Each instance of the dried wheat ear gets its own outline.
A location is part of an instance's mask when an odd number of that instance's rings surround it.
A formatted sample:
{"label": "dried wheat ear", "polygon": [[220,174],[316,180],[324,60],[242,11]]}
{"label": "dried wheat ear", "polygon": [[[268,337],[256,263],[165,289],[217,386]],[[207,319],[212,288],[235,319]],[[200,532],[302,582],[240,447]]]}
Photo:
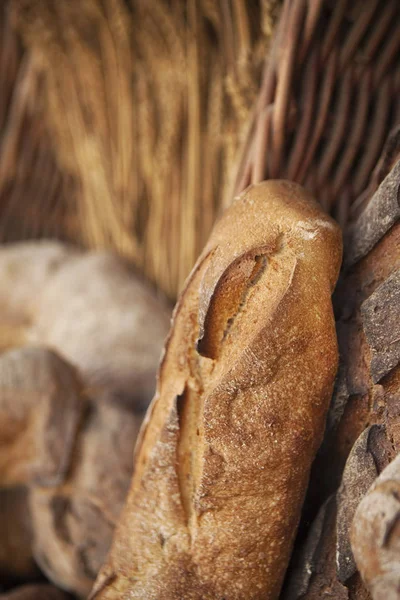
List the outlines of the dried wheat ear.
{"label": "dried wheat ear", "polygon": [[162,0],[87,0],[79,2],[44,0],[4,0],[0,5],[0,88],[6,101],[0,105],[0,240],[5,241],[49,236],[70,240],[89,248],[110,248],[133,261],[146,277],[174,299],[203,246],[222,203],[222,190],[228,179],[257,92],[260,73],[279,6],[279,0],[234,0],[198,0],[194,2]]}
{"label": "dried wheat ear", "polygon": [[[38,567],[51,582],[82,597],[87,595],[110,546],[112,533],[126,496],[132,472],[133,447],[143,415],[153,392],[156,366],[169,322],[169,307],[119,259],[110,254],[83,253],[58,242],[9,244],[0,248],[0,500],[0,566],[1,582],[38,579]],[[19,591],[22,597],[41,597],[42,590]],[[56,598],[58,594],[49,587],[42,597]]]}

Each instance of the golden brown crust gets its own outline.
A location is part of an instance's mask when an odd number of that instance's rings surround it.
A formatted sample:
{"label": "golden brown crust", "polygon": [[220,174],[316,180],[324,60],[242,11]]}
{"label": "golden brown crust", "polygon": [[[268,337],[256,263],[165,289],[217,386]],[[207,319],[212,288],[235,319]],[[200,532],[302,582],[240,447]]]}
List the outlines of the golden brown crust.
{"label": "golden brown crust", "polygon": [[341,264],[341,238],[339,228],[298,185],[273,180],[247,189],[218,222],[188,281],[175,310],[171,330],[159,374],[158,387],[137,448],[135,472],[129,496],[108,561],[98,579],[93,594],[98,598],[165,600],[190,599],[268,600],[278,596],[296,529],[311,464],[323,435],[325,417],[337,366],[337,344],[330,296]]}

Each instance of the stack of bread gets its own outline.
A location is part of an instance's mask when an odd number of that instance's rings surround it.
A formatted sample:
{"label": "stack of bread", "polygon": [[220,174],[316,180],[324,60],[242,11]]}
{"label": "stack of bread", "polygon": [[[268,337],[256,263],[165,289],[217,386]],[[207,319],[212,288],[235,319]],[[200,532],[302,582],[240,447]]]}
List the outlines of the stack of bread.
{"label": "stack of bread", "polygon": [[[55,584],[82,597],[88,594],[109,547],[113,530],[125,500],[133,467],[133,446],[145,411],[153,394],[156,368],[170,318],[170,309],[121,259],[109,253],[86,253],[57,242],[11,244],[0,247],[0,582],[6,585],[40,578],[40,571]],[[37,597],[51,599],[53,592],[46,588]],[[30,597],[29,588],[21,593],[21,598]]]}

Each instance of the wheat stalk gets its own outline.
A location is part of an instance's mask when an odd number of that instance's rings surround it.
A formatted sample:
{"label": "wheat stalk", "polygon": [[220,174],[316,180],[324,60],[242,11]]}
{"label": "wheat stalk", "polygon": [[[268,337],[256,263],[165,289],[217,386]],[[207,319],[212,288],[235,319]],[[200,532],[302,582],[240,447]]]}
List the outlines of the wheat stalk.
{"label": "wheat stalk", "polygon": [[[175,297],[204,243],[221,206],[223,194],[257,89],[277,2],[267,1],[248,3],[243,0],[151,0],[131,0],[130,6],[122,0],[84,0],[80,3],[48,0],[11,0],[14,28],[22,35],[29,59],[33,60],[43,80],[44,130],[41,136],[49,135],[56,165],[49,161],[45,183],[38,187],[35,202],[43,207],[43,214],[33,223],[25,217],[25,235],[39,236],[49,232],[47,210],[49,206],[60,220],[51,219],[62,237],[68,237],[86,246],[112,248],[133,261],[146,276],[171,297]],[[73,201],[60,196],[59,203],[46,199],[47,187],[52,197],[61,187],[70,191]],[[15,193],[11,213],[22,200]]]}

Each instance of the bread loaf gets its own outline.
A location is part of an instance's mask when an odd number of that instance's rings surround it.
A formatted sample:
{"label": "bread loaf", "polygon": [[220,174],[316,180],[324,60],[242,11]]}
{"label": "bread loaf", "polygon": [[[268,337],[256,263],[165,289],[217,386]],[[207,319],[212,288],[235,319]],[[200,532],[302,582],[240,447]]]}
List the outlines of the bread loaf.
{"label": "bread loaf", "polygon": [[142,419],[126,402],[106,393],[93,397],[85,392],[84,381],[73,367],[52,351],[38,347],[25,347],[0,354],[0,581],[8,584],[17,580],[28,581],[37,577],[36,564],[50,581],[82,598],[86,598],[110,547],[114,526],[122,509],[128,491],[133,465],[133,447]]}
{"label": "bread loaf", "polygon": [[400,579],[399,565],[400,559],[400,531],[399,527],[400,507],[400,454],[383,471],[373,484],[357,508],[351,529],[351,544],[355,559],[363,579],[371,593],[373,600],[395,600],[399,599]]}
{"label": "bread loaf", "polygon": [[194,600],[270,600],[278,597],[296,531],[311,464],[323,436],[325,419],[337,366],[337,346],[331,298],[341,262],[341,237],[339,228],[298,185],[282,181],[271,181],[247,188],[218,222],[177,303],[165,351],[159,370],[157,391],[144,424],[136,450],[135,470],[128,499],[117,529],[110,555],[98,578],[91,596],[99,599]]}
{"label": "bread loaf", "polygon": [[170,310],[122,259],[107,252],[83,252],[59,242],[43,241],[10,244],[0,247],[0,540],[0,582],[28,581],[37,573],[37,564],[51,582],[82,597],[86,597],[107,554],[113,530],[126,496],[132,472],[134,443],[146,409],[154,392],[157,363],[170,320]]}
{"label": "bread loaf", "polygon": [[80,371],[88,387],[97,390],[107,390],[130,404],[134,403],[144,412],[154,393],[154,378],[163,342],[168,331],[170,316],[169,306],[119,257],[109,252],[84,252],[63,243],[43,240],[38,242],[11,243],[0,248],[0,352],[27,344],[49,346]]}

